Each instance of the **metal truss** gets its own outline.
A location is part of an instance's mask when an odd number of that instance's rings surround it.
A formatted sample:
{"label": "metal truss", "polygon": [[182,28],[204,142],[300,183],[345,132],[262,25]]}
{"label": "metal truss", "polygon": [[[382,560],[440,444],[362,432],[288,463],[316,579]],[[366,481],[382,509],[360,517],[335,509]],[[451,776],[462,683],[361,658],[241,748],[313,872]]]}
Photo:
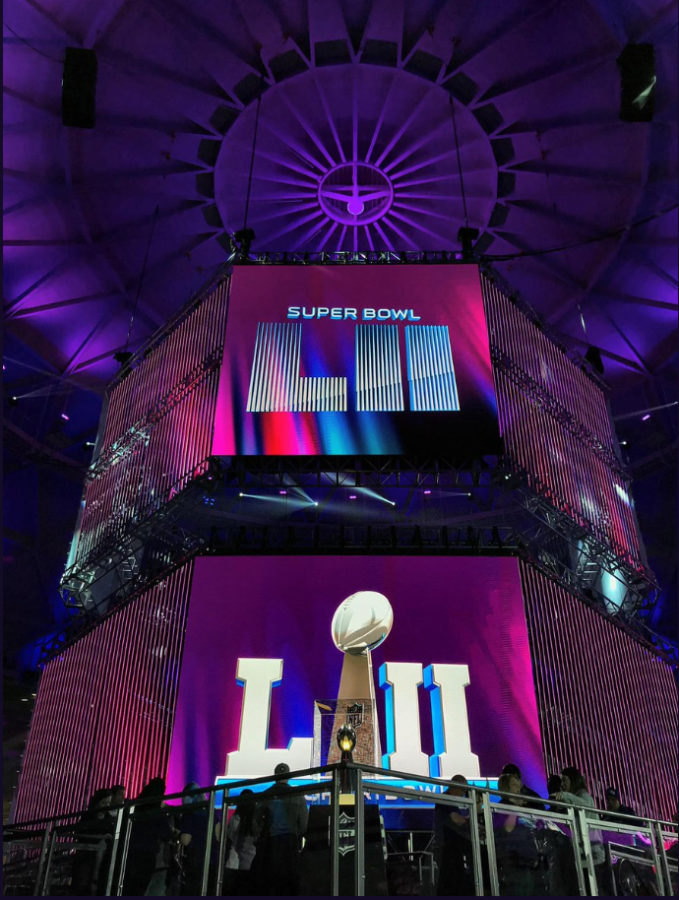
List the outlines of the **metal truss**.
{"label": "metal truss", "polygon": [[42,646],[41,663],[47,661],[101,622],[104,617],[163,580],[204,550],[206,543],[200,528],[200,507],[203,503],[204,491],[193,486],[139,522],[130,524],[123,535],[106,546],[100,546],[83,561],[75,564],[66,571],[59,588],[61,598],[72,617],[65,627]]}
{"label": "metal truss", "polygon": [[[61,596],[75,616],[68,630],[45,647],[44,658],[51,656],[109,613],[146,590],[197,555],[276,554],[513,555],[524,559],[584,602],[660,652],[671,656],[677,649],[651,633],[643,621],[659,591],[650,574],[632,567],[594,534],[528,488],[521,474],[496,460],[466,469],[448,467],[445,461],[365,457],[209,458],[197,469],[201,472],[178,494],[138,522],[128,524],[119,536],[67,570],[61,585]],[[245,515],[238,504],[244,489],[267,491],[274,498],[280,489],[324,487],[328,497],[358,486],[402,491],[404,497],[430,485],[443,492],[464,488],[458,496],[470,499],[464,509],[447,509],[433,502],[426,515],[412,516],[387,509],[361,521],[321,512],[312,504],[276,521],[266,506],[259,512]],[[622,601],[616,605],[600,590],[602,573],[616,572],[627,586]]]}
{"label": "metal truss", "polygon": [[239,264],[281,265],[299,264],[304,265],[389,264],[420,264],[440,263],[457,264],[477,261],[459,251],[428,250],[430,251],[320,251],[310,252],[270,251],[245,254],[236,252],[231,258],[232,262]]}
{"label": "metal truss", "polygon": [[496,461],[490,463],[476,459],[455,463],[450,459],[395,456],[313,456],[269,457],[253,457],[211,458],[211,469],[225,484],[240,487],[284,487],[293,483],[305,487],[334,485],[338,487],[347,486],[360,486],[380,488],[401,487],[468,487],[491,483],[491,470]]}

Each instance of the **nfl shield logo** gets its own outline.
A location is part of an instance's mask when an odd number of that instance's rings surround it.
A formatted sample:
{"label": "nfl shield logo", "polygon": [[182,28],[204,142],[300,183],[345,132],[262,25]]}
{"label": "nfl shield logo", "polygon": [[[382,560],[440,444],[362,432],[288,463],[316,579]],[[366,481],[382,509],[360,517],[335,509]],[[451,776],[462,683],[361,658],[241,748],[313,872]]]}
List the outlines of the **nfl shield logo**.
{"label": "nfl shield logo", "polygon": [[347,707],[346,712],[346,718],[347,724],[351,725],[355,729],[361,725],[363,721],[363,704],[355,703],[352,705]]}

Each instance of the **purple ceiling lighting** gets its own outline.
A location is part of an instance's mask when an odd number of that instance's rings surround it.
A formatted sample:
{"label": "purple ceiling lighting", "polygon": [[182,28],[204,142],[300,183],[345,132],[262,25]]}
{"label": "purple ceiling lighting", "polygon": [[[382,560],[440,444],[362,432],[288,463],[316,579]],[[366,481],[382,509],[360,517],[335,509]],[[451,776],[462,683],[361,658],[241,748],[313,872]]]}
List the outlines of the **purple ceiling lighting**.
{"label": "purple ceiling lighting", "polygon": [[[229,257],[229,234],[243,227],[250,163],[252,175],[248,223],[256,235],[252,250],[457,250],[460,225],[480,229],[475,251],[494,257],[496,270],[531,304],[569,350],[599,349],[615,415],[662,406],[646,423],[637,416],[618,423],[636,483],[632,491],[652,563],[673,607],[677,577],[676,538],[664,524],[674,518],[676,439],[676,371],[677,273],[677,9],[661,0],[626,5],[615,0],[436,2],[424,0],[247,0],[146,0],[94,4],[81,0],[11,0],[4,20],[4,290],[6,479],[34,501],[8,511],[12,585],[35,584],[35,597],[9,596],[8,609],[36,610],[37,623],[7,622],[7,632],[46,631],[41,593],[31,549],[44,531],[45,496],[60,473],[72,494],[54,505],[64,511],[62,544],[39,560],[58,580],[89,454],[82,447],[95,436],[103,387],[121,369],[113,354],[139,349]],[[61,123],[61,85],[65,47],[92,48],[98,57],[95,128],[66,128]],[[657,82],[652,122],[621,122],[619,55],[627,43],[653,44]],[[254,160],[251,155],[258,100],[260,115]],[[69,422],[60,418],[67,395]]]}
{"label": "purple ceiling lighting", "polygon": [[319,203],[324,213],[331,219],[340,223],[357,227],[361,225],[366,226],[380,219],[388,212],[394,197],[394,189],[388,177],[377,167],[364,163],[354,161],[341,163],[326,173],[319,184],[318,193]]}
{"label": "purple ceiling lighting", "polygon": [[243,190],[253,160],[252,192],[248,221],[256,233],[253,250],[350,250],[455,249],[457,228],[463,224],[463,188],[471,223],[484,228],[492,214],[497,197],[486,185],[497,181],[497,166],[488,139],[477,119],[460,104],[456,116],[464,184],[460,181],[448,89],[403,71],[354,63],[305,73],[268,88],[262,95],[254,160],[251,147],[258,104],[251,102],[225,134],[218,148],[214,146],[214,199],[224,231],[235,231],[244,221],[246,195]]}

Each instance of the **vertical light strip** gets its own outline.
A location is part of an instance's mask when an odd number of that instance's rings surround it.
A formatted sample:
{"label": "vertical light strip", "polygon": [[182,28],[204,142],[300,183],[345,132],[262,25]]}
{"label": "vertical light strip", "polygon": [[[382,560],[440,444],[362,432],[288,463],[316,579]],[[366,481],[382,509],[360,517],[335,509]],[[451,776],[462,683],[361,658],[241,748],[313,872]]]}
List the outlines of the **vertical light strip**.
{"label": "vertical light strip", "polygon": [[448,326],[409,326],[405,328],[408,377],[412,411],[453,411],[460,410]]}
{"label": "vertical light strip", "polygon": [[167,763],[187,609],[192,564],[187,565],[111,616],[58,657],[48,663],[42,675],[22,767],[15,814],[16,822],[84,807],[91,792],[122,777],[129,795],[135,795],[151,777],[164,774]]}
{"label": "vertical light strip", "polygon": [[527,564],[520,563],[537,694],[549,702],[542,712],[542,737],[547,770],[558,771],[565,765],[576,765],[585,773],[594,800],[603,805],[605,786],[615,783],[638,813],[670,819],[676,812],[675,780],[678,755],[677,688],[670,666],[652,651]]}
{"label": "vertical light strip", "polygon": [[259,381],[259,376],[261,372],[260,359],[262,343],[262,332],[265,324],[260,322],[257,326],[253,363],[246,408],[249,410],[252,406],[257,393]]}
{"label": "vertical light strip", "polygon": [[[632,506],[624,502],[614,488],[620,477],[596,450],[596,440],[601,451],[614,455],[614,431],[603,392],[585,373],[568,359],[565,354],[486,278],[482,277],[482,289],[491,339],[496,349],[509,358],[519,370],[543,387],[572,419],[569,428],[544,406],[511,385],[511,378],[502,375],[502,366],[494,365],[499,411],[507,453],[528,473],[531,483],[536,475],[542,483],[538,491],[575,520],[585,523],[620,556],[632,564],[641,562],[641,547]],[[550,445],[559,453],[548,457],[544,447],[530,438],[546,433],[550,434]]]}
{"label": "vertical light strip", "polygon": [[358,411],[373,411],[380,412],[404,410],[403,389],[398,331],[398,325],[370,325],[358,324],[356,328],[355,346],[356,350],[356,407]]}
{"label": "vertical light strip", "polygon": [[[100,452],[112,454],[114,443],[119,447],[117,459],[86,485],[75,558],[81,559],[93,552],[101,541],[108,540],[166,490],[168,485],[186,481],[200,460],[195,457],[196,448],[204,444],[196,436],[212,432],[218,384],[200,372],[207,360],[216,356],[223,346],[229,284],[225,280],[210,294],[121,382],[114,387],[109,396]],[[185,419],[209,386],[209,416],[197,418],[184,427]],[[181,425],[182,442],[166,441],[167,418]],[[139,430],[140,422],[145,435],[130,442],[132,428]],[[196,378],[190,391],[181,384],[195,374]]]}
{"label": "vertical light strip", "polygon": [[331,376],[300,377],[302,323],[258,323],[246,411],[251,413],[264,412],[296,412],[347,411],[347,379]]}

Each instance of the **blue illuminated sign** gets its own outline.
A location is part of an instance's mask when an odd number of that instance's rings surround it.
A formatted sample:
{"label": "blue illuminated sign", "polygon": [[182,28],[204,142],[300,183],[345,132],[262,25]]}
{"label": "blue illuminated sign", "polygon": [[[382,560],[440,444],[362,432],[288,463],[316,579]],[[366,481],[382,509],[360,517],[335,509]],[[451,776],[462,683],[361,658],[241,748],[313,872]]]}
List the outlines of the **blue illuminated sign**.
{"label": "blue illuminated sign", "polygon": [[421,321],[421,316],[415,314],[414,309],[372,308],[364,308],[360,310],[356,308],[338,307],[320,307],[292,306],[287,309],[286,319],[319,319],[328,318],[332,320],[355,320],[359,318],[364,321],[376,320],[381,321]]}

